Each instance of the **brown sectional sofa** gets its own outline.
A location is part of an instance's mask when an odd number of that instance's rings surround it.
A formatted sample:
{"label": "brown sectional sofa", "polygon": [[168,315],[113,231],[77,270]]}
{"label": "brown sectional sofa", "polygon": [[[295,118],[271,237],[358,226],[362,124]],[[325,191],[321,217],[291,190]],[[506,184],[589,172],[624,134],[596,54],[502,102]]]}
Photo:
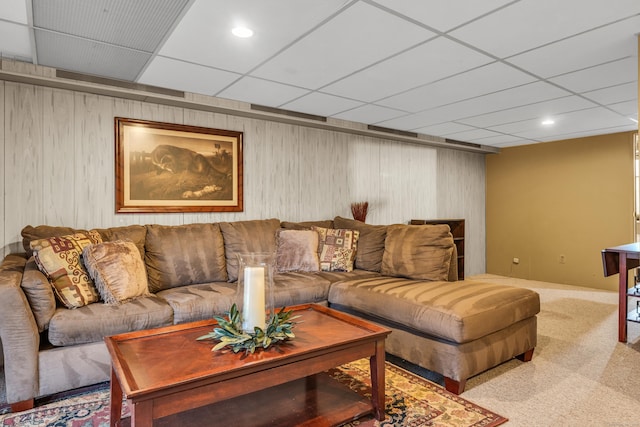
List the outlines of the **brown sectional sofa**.
{"label": "brown sectional sofa", "polygon": [[447,389],[460,394],[468,378],[514,357],[529,361],[536,343],[536,316],[540,308],[538,294],[525,289],[474,281],[457,281],[456,252],[448,226],[370,225],[336,216],[333,220],[297,223],[273,219],[176,226],[138,225],[94,230],[104,242],[125,242],[139,252],[148,282],[148,293],[112,306],[101,301],[70,309],[62,305],[32,255],[31,245],[41,239],[88,231],[65,227],[27,226],[22,231],[25,254],[9,254],[0,265],[0,337],[3,348],[7,399],[15,411],[33,406],[34,398],[109,380],[110,360],[103,341],[104,336],[204,319],[225,313],[234,301],[238,265],[236,254],[246,252],[279,252],[281,230],[307,230],[313,226],[328,228],[358,230],[358,238],[353,271],[290,271],[274,274],[274,294],[276,307],[303,303],[320,303],[382,323],[394,330],[387,340],[387,352],[444,375]]}

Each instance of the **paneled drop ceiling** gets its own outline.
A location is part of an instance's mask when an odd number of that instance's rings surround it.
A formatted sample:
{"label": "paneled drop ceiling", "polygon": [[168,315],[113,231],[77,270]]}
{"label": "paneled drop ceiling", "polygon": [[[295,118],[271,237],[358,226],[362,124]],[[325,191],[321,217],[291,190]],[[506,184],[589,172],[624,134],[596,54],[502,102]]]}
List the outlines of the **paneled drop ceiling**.
{"label": "paneled drop ceiling", "polygon": [[[489,146],[503,147],[638,129],[638,34],[640,30],[640,0],[631,0],[267,0],[2,0],[0,7],[0,56],[75,72],[208,95]],[[230,30],[239,24],[254,30],[252,38],[236,38]],[[548,119],[555,121],[551,126],[541,124]]]}

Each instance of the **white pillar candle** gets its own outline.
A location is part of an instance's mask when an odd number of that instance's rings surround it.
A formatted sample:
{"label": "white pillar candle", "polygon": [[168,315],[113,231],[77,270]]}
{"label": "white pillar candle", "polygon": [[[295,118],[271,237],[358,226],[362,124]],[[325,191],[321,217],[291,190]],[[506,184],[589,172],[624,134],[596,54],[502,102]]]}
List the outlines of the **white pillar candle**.
{"label": "white pillar candle", "polygon": [[253,332],[256,326],[264,330],[266,326],[265,293],[265,267],[245,267],[244,272],[243,318],[243,330],[246,332]]}

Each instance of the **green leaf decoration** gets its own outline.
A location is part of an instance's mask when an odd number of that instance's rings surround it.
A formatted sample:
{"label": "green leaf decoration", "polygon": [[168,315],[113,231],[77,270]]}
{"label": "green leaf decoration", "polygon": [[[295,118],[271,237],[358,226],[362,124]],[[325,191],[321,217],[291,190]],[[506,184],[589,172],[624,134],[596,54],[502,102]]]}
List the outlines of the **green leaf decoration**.
{"label": "green leaf decoration", "polygon": [[259,327],[255,327],[253,333],[246,333],[242,331],[242,321],[241,314],[237,308],[236,304],[233,304],[228,313],[226,318],[218,316],[213,317],[219,325],[210,332],[195,339],[198,340],[206,340],[210,339],[219,341],[212,349],[212,351],[218,351],[228,347],[235,353],[244,350],[245,354],[252,354],[259,348],[267,349],[269,347],[296,337],[292,331],[296,322],[292,321],[302,316],[298,315],[292,317],[293,311],[285,311],[285,307],[282,308],[271,317],[264,331]]}

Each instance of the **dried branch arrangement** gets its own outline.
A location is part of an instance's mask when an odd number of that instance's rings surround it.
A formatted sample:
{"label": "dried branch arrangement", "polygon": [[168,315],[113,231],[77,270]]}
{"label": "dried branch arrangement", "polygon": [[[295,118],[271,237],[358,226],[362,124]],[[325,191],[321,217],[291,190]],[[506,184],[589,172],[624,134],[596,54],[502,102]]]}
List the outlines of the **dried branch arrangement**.
{"label": "dried branch arrangement", "polygon": [[366,202],[357,202],[351,203],[351,211],[354,219],[363,222],[365,222],[368,210],[368,202],[364,201]]}

